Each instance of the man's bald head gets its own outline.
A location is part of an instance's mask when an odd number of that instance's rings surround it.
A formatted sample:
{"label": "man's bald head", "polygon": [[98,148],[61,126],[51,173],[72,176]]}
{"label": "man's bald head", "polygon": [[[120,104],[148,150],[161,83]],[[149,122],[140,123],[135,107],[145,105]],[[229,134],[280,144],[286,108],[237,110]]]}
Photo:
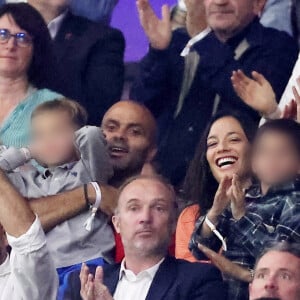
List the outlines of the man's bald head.
{"label": "man's bald head", "polygon": [[108,142],[109,150],[112,163],[116,174],[120,173],[128,173],[128,178],[140,172],[145,162],[150,162],[156,154],[156,145],[157,127],[156,122],[151,112],[143,105],[133,101],[128,100],[118,102],[111,107],[106,113],[103,118],[102,124],[102,128]]}
{"label": "man's bald head", "polygon": [[156,120],[150,111],[147,107],[137,102],[130,100],[124,100],[118,102],[112,106],[110,108],[105,114],[102,121],[102,126],[108,120],[112,118],[115,119],[122,120],[128,124],[132,123],[133,124],[140,124],[145,130],[148,137],[152,144],[152,145],[156,146],[157,128]]}

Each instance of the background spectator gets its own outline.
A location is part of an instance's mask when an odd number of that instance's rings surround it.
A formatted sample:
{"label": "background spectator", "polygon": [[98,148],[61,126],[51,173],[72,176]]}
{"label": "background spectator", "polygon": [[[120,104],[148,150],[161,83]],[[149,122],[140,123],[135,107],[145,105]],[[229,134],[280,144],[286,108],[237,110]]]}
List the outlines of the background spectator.
{"label": "background spectator", "polygon": [[58,89],[65,96],[80,102],[80,104],[86,108],[89,116],[89,124],[94,125],[98,125],[107,109],[114,103],[120,99],[123,87],[124,73],[123,59],[125,44],[122,33],[119,31],[74,15],[68,10],[69,6],[69,0],[52,1],[44,0],[29,0],[28,3],[35,7],[42,15],[48,25],[49,30],[52,37],[52,43],[57,61],[58,69],[57,75],[60,80],[60,85]]}
{"label": "background spectator", "polygon": [[14,146],[19,147],[27,145],[29,141],[29,130],[31,113],[37,105],[43,102],[55,99],[62,96],[45,88],[51,88],[56,86],[54,68],[55,61],[51,52],[51,40],[45,23],[37,11],[27,4],[21,3],[19,4],[11,4],[5,5],[0,8],[0,104],[1,106],[0,119],[1,126],[0,131],[0,139],[3,144],[7,146]]}

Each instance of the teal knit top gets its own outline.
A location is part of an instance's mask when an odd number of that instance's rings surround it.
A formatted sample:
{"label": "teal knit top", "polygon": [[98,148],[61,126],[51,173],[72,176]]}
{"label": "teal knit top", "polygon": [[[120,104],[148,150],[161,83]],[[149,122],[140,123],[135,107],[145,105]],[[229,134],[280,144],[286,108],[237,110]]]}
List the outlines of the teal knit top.
{"label": "teal knit top", "polygon": [[49,101],[56,99],[62,98],[63,96],[57,93],[47,89],[34,90],[27,98],[26,98],[16,106],[16,107],[9,115],[5,120],[0,128],[0,138],[1,144],[6,146],[21,147],[28,146],[30,138],[30,127],[31,115],[34,109],[40,104],[44,102]]}

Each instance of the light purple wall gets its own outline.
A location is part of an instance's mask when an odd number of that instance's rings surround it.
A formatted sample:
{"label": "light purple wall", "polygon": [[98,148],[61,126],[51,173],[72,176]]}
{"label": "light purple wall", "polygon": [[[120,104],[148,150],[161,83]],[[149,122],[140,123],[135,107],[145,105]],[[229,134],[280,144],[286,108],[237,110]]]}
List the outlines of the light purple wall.
{"label": "light purple wall", "polygon": [[[128,62],[136,61],[142,58],[147,51],[148,47],[148,42],[142,29],[139,22],[138,15],[136,7],[136,0],[119,0],[114,12],[112,20],[112,26],[121,30],[126,38],[126,46],[125,61]],[[161,16],[161,6],[164,4],[168,4],[171,6],[178,1],[174,0],[152,0],[151,2],[156,12]]]}

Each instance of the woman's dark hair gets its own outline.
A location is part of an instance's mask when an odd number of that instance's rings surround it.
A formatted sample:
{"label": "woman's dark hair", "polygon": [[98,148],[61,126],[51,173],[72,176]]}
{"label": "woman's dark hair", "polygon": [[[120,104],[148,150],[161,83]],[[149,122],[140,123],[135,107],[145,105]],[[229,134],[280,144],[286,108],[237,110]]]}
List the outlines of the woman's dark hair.
{"label": "woman's dark hair", "polygon": [[262,136],[266,133],[271,133],[275,132],[283,134],[288,137],[293,145],[299,156],[300,158],[300,126],[296,121],[289,119],[276,119],[278,120],[273,120],[266,123],[262,126],[261,126],[257,132],[257,133],[254,144],[259,141]]}
{"label": "woman's dark hair", "polygon": [[33,38],[33,57],[27,74],[29,82],[38,88],[51,88],[55,86],[54,79],[57,74],[53,74],[54,68],[53,66],[55,62],[52,50],[51,38],[46,24],[39,12],[27,3],[13,3],[9,4],[6,4],[0,7],[0,18],[5,15],[9,15],[19,27],[29,33]]}
{"label": "woman's dark hair", "polygon": [[218,184],[211,171],[206,157],[207,147],[207,140],[211,127],[216,121],[225,117],[231,117],[237,120],[240,124],[250,144],[253,142],[257,128],[257,124],[246,115],[239,112],[227,111],[221,111],[212,117],[208,124],[196,149],[194,157],[189,166],[184,182],[183,190],[185,199],[194,203],[198,203],[201,209],[201,215],[204,215],[212,206],[215,194],[218,187]]}

